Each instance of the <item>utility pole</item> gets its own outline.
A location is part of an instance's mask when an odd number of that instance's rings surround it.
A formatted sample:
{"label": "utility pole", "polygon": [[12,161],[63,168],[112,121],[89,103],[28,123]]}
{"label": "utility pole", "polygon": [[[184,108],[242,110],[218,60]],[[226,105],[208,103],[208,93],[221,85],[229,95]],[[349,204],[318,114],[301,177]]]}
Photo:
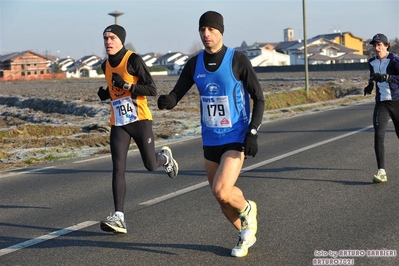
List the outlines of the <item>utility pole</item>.
{"label": "utility pole", "polygon": [[123,12],[117,11],[115,9],[115,11],[108,13],[108,15],[113,16],[115,19],[115,24],[118,24],[118,17],[124,14]]}
{"label": "utility pole", "polygon": [[305,74],[305,86],[307,97],[309,97],[309,87],[308,68],[308,64],[307,49],[307,45],[306,26],[306,11],[305,0],[302,0],[303,8],[303,29],[304,47],[304,56]]}

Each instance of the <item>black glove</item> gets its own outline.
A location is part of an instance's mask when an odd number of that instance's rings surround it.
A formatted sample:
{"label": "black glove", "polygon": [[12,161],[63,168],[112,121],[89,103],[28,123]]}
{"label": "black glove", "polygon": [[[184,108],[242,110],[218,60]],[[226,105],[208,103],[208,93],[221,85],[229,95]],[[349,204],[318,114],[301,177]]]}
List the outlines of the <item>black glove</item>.
{"label": "black glove", "polygon": [[98,91],[97,94],[102,102],[103,101],[104,101],[110,98],[109,88],[108,87],[105,89],[104,90],[102,86],[101,86]]}
{"label": "black glove", "polygon": [[176,106],[177,102],[175,97],[176,96],[168,94],[170,95],[160,95],[158,99],[158,108],[162,110],[163,109],[172,109]]}
{"label": "black glove", "polygon": [[244,142],[244,155],[247,156],[247,155],[250,156],[255,157],[255,154],[256,156],[258,150],[257,139],[257,135],[254,135],[250,133],[247,133]]}
{"label": "black glove", "polygon": [[130,84],[124,81],[122,77],[118,74],[114,72],[112,74],[112,79],[113,85],[117,87],[125,90],[129,90],[131,86]]}
{"label": "black glove", "polygon": [[389,77],[390,76],[386,74],[374,73],[373,76],[373,80],[377,82],[388,82]]}
{"label": "black glove", "polygon": [[364,89],[364,96],[366,96],[366,94],[371,94],[374,86],[374,84],[371,80],[368,85],[368,87],[367,85]]}

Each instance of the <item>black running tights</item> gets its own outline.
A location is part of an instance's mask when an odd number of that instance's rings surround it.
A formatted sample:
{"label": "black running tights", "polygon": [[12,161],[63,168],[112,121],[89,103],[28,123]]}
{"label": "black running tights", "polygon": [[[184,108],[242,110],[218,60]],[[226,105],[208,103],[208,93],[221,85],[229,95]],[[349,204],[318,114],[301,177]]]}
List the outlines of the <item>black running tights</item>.
{"label": "black running tights", "polygon": [[390,118],[392,119],[397,137],[399,138],[399,101],[382,101],[376,103],[373,116],[373,124],[375,133],[374,136],[374,146],[377,163],[378,169],[385,169],[385,148],[384,143],[385,135],[389,119]]}
{"label": "black running tights", "polygon": [[154,141],[154,137],[152,129],[152,121],[148,120],[135,122],[124,126],[112,126],[110,136],[110,145],[113,165],[112,182],[112,187],[115,211],[124,211],[124,203],[126,192],[126,186],[125,175],[127,159],[127,155],[132,137],[140,152],[142,160],[146,169],[149,171],[153,171],[167,162],[165,156],[155,152]]}

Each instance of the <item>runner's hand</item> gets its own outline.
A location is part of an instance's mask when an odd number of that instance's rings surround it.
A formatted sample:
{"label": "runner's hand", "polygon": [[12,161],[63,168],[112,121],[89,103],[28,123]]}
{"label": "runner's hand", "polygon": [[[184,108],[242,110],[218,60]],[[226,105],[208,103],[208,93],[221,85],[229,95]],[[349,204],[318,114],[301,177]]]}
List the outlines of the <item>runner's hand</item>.
{"label": "runner's hand", "polygon": [[98,91],[97,94],[99,97],[101,101],[106,101],[104,100],[110,99],[110,97],[109,88],[103,89],[103,87],[101,86]]}
{"label": "runner's hand", "polygon": [[257,139],[257,135],[252,135],[254,134],[247,133],[244,142],[244,155],[246,156],[250,156],[255,157],[255,154],[256,156],[258,150]]}
{"label": "runner's hand", "polygon": [[369,82],[368,87],[367,85],[364,89],[364,96],[366,96],[366,94],[371,94],[374,86],[374,83],[373,82]]}
{"label": "runner's hand", "polygon": [[168,95],[160,95],[158,99],[158,107],[160,110],[165,109],[173,109],[176,105],[177,104],[175,96],[170,94]]}
{"label": "runner's hand", "polygon": [[389,75],[385,74],[375,73],[373,75],[373,80],[377,82],[388,82],[389,78]]}
{"label": "runner's hand", "polygon": [[131,86],[130,85],[130,84],[124,81],[122,77],[118,74],[114,72],[112,74],[112,78],[113,86],[115,86],[122,89],[127,90],[129,90]]}

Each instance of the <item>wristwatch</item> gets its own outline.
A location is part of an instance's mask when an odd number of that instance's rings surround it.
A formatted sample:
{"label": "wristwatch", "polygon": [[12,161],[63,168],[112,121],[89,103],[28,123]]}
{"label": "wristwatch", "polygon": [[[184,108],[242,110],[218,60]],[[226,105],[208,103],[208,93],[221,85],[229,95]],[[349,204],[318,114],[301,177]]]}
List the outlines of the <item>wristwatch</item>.
{"label": "wristwatch", "polygon": [[130,88],[130,84],[128,83],[124,83],[123,88],[125,90],[129,90]]}
{"label": "wristwatch", "polygon": [[257,129],[254,129],[254,128],[250,130],[250,134],[253,135],[257,135]]}

